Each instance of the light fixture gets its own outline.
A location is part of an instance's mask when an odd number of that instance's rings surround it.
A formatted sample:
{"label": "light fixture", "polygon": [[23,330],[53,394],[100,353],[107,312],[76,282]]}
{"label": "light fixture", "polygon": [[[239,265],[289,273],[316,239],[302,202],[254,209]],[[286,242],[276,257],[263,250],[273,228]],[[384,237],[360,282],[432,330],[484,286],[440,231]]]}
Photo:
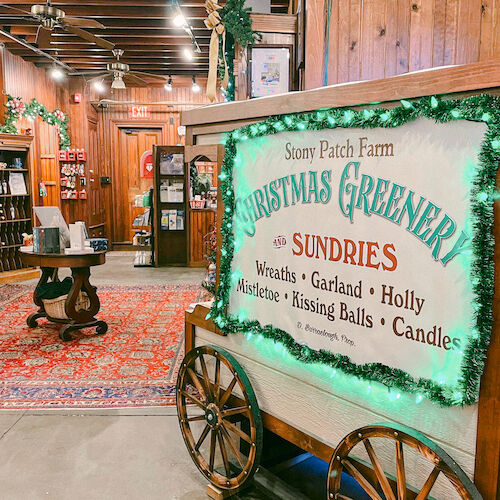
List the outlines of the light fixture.
{"label": "light fixture", "polygon": [[169,92],[172,92],[172,78],[170,75],[169,78],[167,82],[164,86],[165,90]]}
{"label": "light fixture", "polygon": [[194,56],[194,55],[191,49],[189,48],[185,48],[184,51],[184,55],[189,61],[193,60]]}
{"label": "light fixture", "polygon": [[106,88],[106,87],[103,80],[94,80],[92,84],[94,89],[99,93],[101,93],[105,92]]}
{"label": "light fixture", "polygon": [[113,89],[127,89],[123,80],[123,76],[124,76],[122,72],[115,72],[114,75],[113,81],[111,85],[112,90]]}
{"label": "light fixture", "polygon": [[200,87],[196,82],[194,75],[192,78],[192,86],[191,88],[194,93],[198,93],[200,91]]}
{"label": "light fixture", "polygon": [[59,68],[58,67],[54,67],[50,70],[50,74],[51,78],[57,81],[59,81],[63,79],[65,75],[63,71]]}
{"label": "light fixture", "polygon": [[185,18],[182,13],[178,13],[173,19],[173,24],[178,27],[183,27],[187,25],[187,22]]}

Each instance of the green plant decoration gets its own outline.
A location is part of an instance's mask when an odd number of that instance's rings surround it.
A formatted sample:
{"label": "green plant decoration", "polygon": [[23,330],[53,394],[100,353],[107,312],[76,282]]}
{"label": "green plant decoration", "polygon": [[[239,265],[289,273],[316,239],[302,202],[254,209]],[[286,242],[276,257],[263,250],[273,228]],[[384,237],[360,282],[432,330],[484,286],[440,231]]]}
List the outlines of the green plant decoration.
{"label": "green plant decoration", "polygon": [[67,115],[57,108],[52,112],[34,98],[29,104],[25,104],[20,97],[13,97],[7,94],[7,99],[4,125],[0,126],[0,133],[19,134],[15,124],[20,118],[24,117],[30,120],[33,120],[39,117],[45,122],[56,127],[59,137],[59,146],[61,150],[67,150],[71,145],[70,138],[68,132],[68,122]]}
{"label": "green plant decoration", "polygon": [[[243,50],[250,46],[257,40],[261,40],[262,36],[260,33],[252,29],[252,21],[250,17],[251,9],[244,6],[244,0],[228,0],[226,4],[220,11],[221,18],[227,32],[226,45],[226,56],[228,68],[229,78],[228,88],[226,89],[225,96],[225,101],[234,101],[235,95],[234,61],[235,57],[235,43],[238,43]],[[219,64],[219,75],[222,79],[224,75],[224,67]],[[219,50],[220,54],[219,60],[222,60],[222,46]]]}

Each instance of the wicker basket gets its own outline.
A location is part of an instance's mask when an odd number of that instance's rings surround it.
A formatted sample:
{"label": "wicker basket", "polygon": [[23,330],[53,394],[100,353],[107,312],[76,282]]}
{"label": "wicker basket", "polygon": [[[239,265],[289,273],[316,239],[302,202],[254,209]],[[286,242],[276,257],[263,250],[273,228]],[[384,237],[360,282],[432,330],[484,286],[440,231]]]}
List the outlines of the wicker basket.
{"label": "wicker basket", "polygon": [[[44,308],[47,315],[52,318],[57,319],[69,319],[65,311],[65,302],[68,295],[63,295],[54,299],[43,299]],[[87,310],[90,306],[90,301],[87,294],[80,292],[77,300],[75,306],[76,311],[83,310],[81,309]]]}

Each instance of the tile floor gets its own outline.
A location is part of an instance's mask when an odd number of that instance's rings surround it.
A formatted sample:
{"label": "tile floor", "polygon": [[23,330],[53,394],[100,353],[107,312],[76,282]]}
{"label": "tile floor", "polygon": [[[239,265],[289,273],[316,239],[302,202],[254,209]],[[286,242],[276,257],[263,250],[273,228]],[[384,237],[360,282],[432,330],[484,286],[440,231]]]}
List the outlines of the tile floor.
{"label": "tile floor", "polygon": [[[201,500],[207,498],[204,492],[206,483],[188,455],[179,430],[175,407],[116,410],[61,411],[57,410],[37,411],[0,411],[0,500],[35,500],[42,499],[65,500]],[[121,252],[109,254],[105,265],[93,268],[91,282],[95,284],[135,284],[200,283],[204,275],[204,270],[183,268],[133,268],[133,255]],[[248,500],[270,498],[254,491],[239,496]]]}

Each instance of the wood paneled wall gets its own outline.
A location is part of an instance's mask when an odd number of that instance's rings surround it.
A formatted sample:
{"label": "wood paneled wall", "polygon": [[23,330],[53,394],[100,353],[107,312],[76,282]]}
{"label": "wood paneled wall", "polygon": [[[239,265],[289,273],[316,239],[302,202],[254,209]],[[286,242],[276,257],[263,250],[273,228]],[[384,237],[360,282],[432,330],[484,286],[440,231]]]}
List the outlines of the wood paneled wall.
{"label": "wood paneled wall", "polygon": [[[44,69],[38,68],[4,49],[2,53],[5,91],[15,97],[20,97],[28,104],[34,97],[51,111],[60,106],[61,97],[64,93],[64,89],[51,80]],[[47,182],[48,197],[45,204],[60,203],[59,181],[57,156],[58,148],[58,135],[55,128],[45,123],[39,118],[33,122],[23,121],[17,125],[26,128],[31,128],[34,136],[30,152],[33,201],[34,205],[42,204],[39,195],[39,182],[43,180]]]}
{"label": "wood paneled wall", "polygon": [[[91,91],[91,98],[92,102],[108,100],[107,107],[98,106],[98,127],[99,149],[98,162],[102,171],[102,175],[110,176],[114,182],[119,178],[118,139],[119,127],[141,128],[162,128],[162,145],[172,145],[183,144],[184,140],[179,135],[177,130],[180,123],[180,111],[210,103],[203,90],[206,84],[206,79],[196,78],[202,89],[201,93],[192,93],[191,88],[191,78],[174,77],[174,87],[172,92],[168,92],[162,87],[133,87],[98,96]],[[151,118],[146,120],[130,120],[128,114],[128,107],[129,103],[151,104]],[[111,186],[106,187],[105,204],[106,233],[110,238],[113,219]],[[184,103],[169,105],[165,104],[159,105],[153,104],[163,102]],[[124,102],[116,105],[115,101]]]}
{"label": "wood paneled wall", "polygon": [[332,9],[330,15],[328,49],[328,58],[325,58],[328,0],[307,0],[306,29],[306,60],[305,83],[306,89],[323,86],[323,77],[327,68],[327,85],[339,83],[383,78],[418,70],[447,65],[464,64],[500,57],[500,0],[331,0]]}
{"label": "wood paneled wall", "polygon": [[[54,82],[46,71],[4,50],[3,59],[4,89],[10,95],[22,97],[26,103],[35,98],[50,110],[59,108],[68,114],[71,141],[74,148],[84,148],[87,152],[86,169],[88,200],[60,200],[60,166],[58,160],[58,136],[55,128],[38,119],[31,123],[18,124],[23,127],[32,126],[34,138],[31,150],[32,184],[35,205],[42,204],[60,206],[67,221],[84,220],[90,228],[96,228],[93,234],[111,237],[113,196],[111,186],[102,186],[99,179],[104,176],[113,177],[113,168],[117,167],[116,157],[117,151],[117,134],[119,126],[156,127],[163,129],[162,143],[175,145],[184,141],[176,132],[180,122],[180,111],[209,103],[203,90],[207,80],[199,77],[197,81],[202,88],[201,93],[192,93],[191,88],[191,78],[173,76],[174,87],[172,92],[168,92],[161,86],[134,88],[114,91],[103,96],[97,96],[89,84],[80,78],[67,78],[60,83]],[[128,103],[153,103],[169,101],[175,104],[152,105],[151,120],[128,120]],[[124,102],[120,105],[108,104],[106,109],[97,106],[100,97]],[[39,195],[39,184],[42,180],[47,184],[48,197],[42,200]],[[72,96],[76,93],[82,94],[82,102],[74,104]]]}

